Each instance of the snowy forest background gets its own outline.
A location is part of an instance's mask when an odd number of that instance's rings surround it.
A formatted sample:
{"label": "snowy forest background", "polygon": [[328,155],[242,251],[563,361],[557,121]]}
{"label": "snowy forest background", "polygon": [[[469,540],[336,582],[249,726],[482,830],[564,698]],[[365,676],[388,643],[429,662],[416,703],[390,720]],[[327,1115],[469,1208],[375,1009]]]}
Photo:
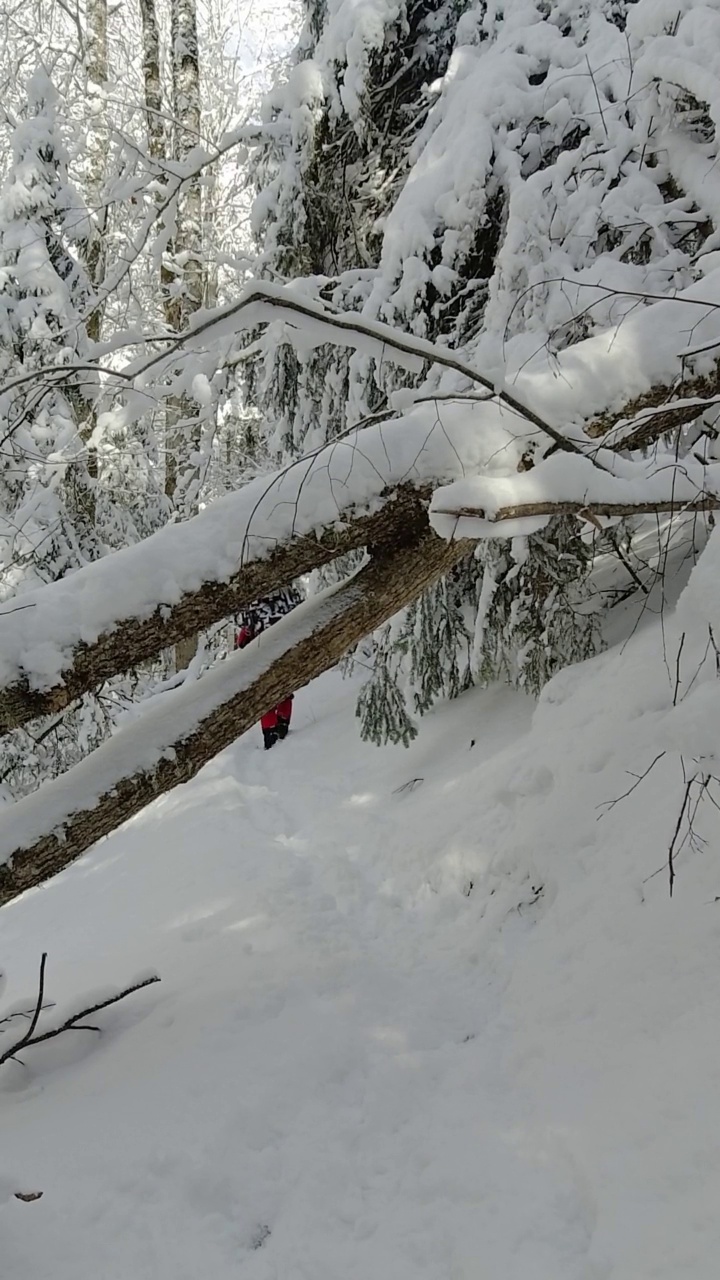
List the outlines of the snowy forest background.
{"label": "snowy forest background", "polygon": [[[7,1276],[46,1279],[311,1280],[716,1280],[720,1144],[717,1132],[720,866],[720,426],[720,0],[308,0],[302,8],[260,0],[0,0],[0,1147],[0,1256]],[[235,617],[252,602],[295,581],[307,599],[240,651],[231,651]],[[256,722],[294,689],[292,732],[267,753]]]}
{"label": "snowy forest background", "polygon": [[[183,328],[193,313],[236,296],[253,265],[246,153],[236,139],[287,58],[298,17],[292,6],[214,3],[109,5],[103,0],[95,5],[23,4],[3,7],[2,145],[3,187],[0,235],[3,397],[0,590],[5,601],[148,536],[169,521],[183,519],[257,470],[264,456],[254,413],[232,371],[210,397],[164,405],[146,400],[131,423],[99,409],[108,377],[149,340]],[[4,798],[16,797],[70,766],[106,737],[130,706],[163,684],[176,667],[186,668],[197,647],[192,642],[176,661],[174,653],[78,702],[74,709],[4,738],[0,768]],[[42,385],[34,371],[69,364],[80,369]],[[211,653],[221,653],[224,637],[207,637]]]}
{"label": "snowy forest background", "polygon": [[[217,498],[296,459],[419,408],[418,457],[429,434],[447,435],[463,475],[501,472],[531,486],[540,467],[576,460],[616,483],[594,496],[619,508],[613,520],[562,508],[571,497],[584,510],[590,489],[585,474],[556,467],[555,508],[497,538],[487,533],[435,584],[351,651],[345,662],[368,674],[357,704],[363,737],[409,743],[424,710],[477,684],[507,681],[536,695],[556,669],[597,652],[608,609],[632,592],[647,595],[669,568],[702,550],[711,516],[716,432],[713,287],[720,213],[716,133],[720,103],[720,9],[694,0],[519,0],[427,3],[337,0],[304,6],[239,7],[219,1],[42,3],[3,7],[3,191],[0,203],[0,589],[6,609],[23,607],[23,596],[195,514]],[[5,800],[17,799],[76,763],[138,713],[138,704],[174,689],[223,659],[233,628],[222,622],[82,696],[60,715],[40,718],[2,737],[0,773]],[[182,350],[183,362],[169,369],[174,340],[231,311],[253,280],[333,317],[347,312],[431,343],[482,373],[491,391],[429,359],[413,372],[377,350],[292,331],[282,314]],[[562,402],[566,353],[605,333],[611,355],[637,323],[646,346],[614,367],[605,404],[590,376]],[[474,407],[525,377],[539,413],[553,409],[555,437],[509,414],[492,431],[472,424]],[[303,580],[309,592],[343,577],[363,560],[357,549]],[[464,431],[493,441],[459,455],[452,425],[465,412]],[[490,507],[466,490],[457,508]],[[671,415],[656,412],[670,398],[682,408]],[[155,381],[138,376],[154,363],[162,369]],[[682,294],[671,315],[656,308]],[[601,409],[627,409],[604,422]]]}

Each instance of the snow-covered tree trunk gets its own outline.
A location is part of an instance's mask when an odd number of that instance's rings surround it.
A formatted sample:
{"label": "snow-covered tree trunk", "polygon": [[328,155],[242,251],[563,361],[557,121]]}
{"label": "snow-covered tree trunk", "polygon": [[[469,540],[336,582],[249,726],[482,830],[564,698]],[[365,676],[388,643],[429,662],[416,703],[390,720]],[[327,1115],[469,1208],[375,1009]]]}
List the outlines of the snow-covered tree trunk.
{"label": "snow-covered tree trunk", "polygon": [[[173,246],[173,285],[166,309],[170,327],[178,333],[182,332],[203,301],[202,195],[201,174],[197,172],[185,179],[177,200]],[[173,159],[181,165],[187,164],[188,158],[200,142],[200,77],[196,9],[194,0],[175,0],[172,9],[171,42],[172,47],[173,129]],[[169,423],[166,444],[166,492],[184,517],[197,509],[197,454],[199,447],[199,430],[196,407],[184,397],[171,404],[171,413],[176,420]]]}
{"label": "snow-covered tree trunk", "polygon": [[[162,83],[161,66],[160,31],[155,0],[140,0],[140,7],[142,30],[142,69],[148,157],[155,165],[165,167],[168,160],[168,147],[169,129],[167,125]],[[171,324],[170,305],[170,291],[174,276],[169,265],[172,248],[169,226],[165,218],[158,212],[159,223],[157,241],[160,249],[158,271],[163,315],[167,324]],[[165,201],[164,183],[157,178],[155,192],[155,205],[159,212]]]}
{"label": "snow-covered tree trunk", "polygon": [[[149,157],[161,165],[168,162],[168,149],[179,166],[186,165],[193,150],[199,147],[201,126],[200,73],[196,7],[194,0],[174,0],[171,9],[171,53],[172,129],[166,129],[160,55],[160,31],[155,0],[140,0],[143,37],[142,55],[145,108]],[[165,322],[168,328],[180,334],[203,303],[204,280],[203,255],[202,180],[200,169],[185,179],[166,216],[161,217],[158,238],[161,251],[159,267],[161,299]],[[180,518],[187,518],[198,509],[200,429],[197,405],[186,396],[170,397],[165,406],[165,494]],[[196,651],[197,639],[189,635],[175,646],[175,663],[178,671],[186,667]],[[162,183],[155,194],[158,208],[166,202]]]}
{"label": "snow-covered tree trunk", "polygon": [[[108,217],[105,195],[110,131],[107,110],[108,52],[108,23],[107,0],[88,0],[85,18],[85,63],[88,122],[84,176],[85,198],[89,212],[86,237],[82,245],[84,265],[91,288],[97,297],[103,286],[107,259],[106,240]],[[80,436],[86,448],[89,485],[84,489],[78,485],[78,496],[84,504],[88,521],[94,525],[97,517],[97,501],[98,463],[97,446],[93,439],[96,423],[96,414],[93,407],[89,406],[80,425]],[[100,342],[105,303],[101,300],[92,309],[86,320],[86,332],[90,342]]]}
{"label": "snow-covered tree trunk", "polygon": [[[84,249],[85,268],[90,282],[96,294],[100,291],[105,276],[107,212],[104,202],[109,143],[109,128],[106,96],[108,76],[108,23],[107,0],[89,0],[86,6],[85,50],[88,127],[86,137],[85,195],[90,212],[90,231]],[[93,309],[86,323],[87,333],[91,341],[99,341],[104,309],[101,304]]]}
{"label": "snow-covered tree trunk", "polygon": [[[202,196],[200,171],[185,179],[177,201],[173,250],[173,282],[167,310],[170,325],[178,334],[186,328],[191,317],[202,307],[204,290]],[[194,149],[199,147],[201,122],[199,54],[195,0],[174,0],[171,13],[172,76],[174,131],[173,159],[185,165]],[[169,400],[166,430],[166,471],[165,492],[183,519],[195,513],[199,496],[201,431],[197,405],[186,396]],[[175,647],[175,661],[177,670],[186,668],[196,651],[197,637],[189,636]]]}
{"label": "snow-covered tree trunk", "polygon": [[166,130],[163,103],[160,52],[160,35],[155,0],[139,0],[142,28],[142,65],[145,114],[149,157],[157,161],[166,159]]}
{"label": "snow-covered tree trunk", "polygon": [[[406,483],[379,495],[370,513],[349,513],[340,528],[335,520],[313,537],[297,536],[279,544],[270,556],[242,558],[238,569],[223,581],[215,577],[182,594],[172,606],[159,599],[155,608],[142,619],[132,614],[118,617],[114,628],[104,628],[94,644],[78,643],[60,680],[39,689],[26,680],[0,682],[0,735],[35,719],[60,713],[76,699],[115,676],[153,658],[169,647],[175,646],[268,593],[359,548],[396,545],[414,534],[418,537],[427,525],[427,505],[431,490]],[[193,557],[193,550],[185,535],[194,532],[192,523],[181,530],[174,525],[161,533],[168,578],[172,578],[173,562]],[[144,543],[149,564],[158,553],[157,538]],[[39,626],[46,625],[42,599],[33,602]],[[100,587],[86,586],[90,597]],[[200,544],[204,534],[198,529]]]}

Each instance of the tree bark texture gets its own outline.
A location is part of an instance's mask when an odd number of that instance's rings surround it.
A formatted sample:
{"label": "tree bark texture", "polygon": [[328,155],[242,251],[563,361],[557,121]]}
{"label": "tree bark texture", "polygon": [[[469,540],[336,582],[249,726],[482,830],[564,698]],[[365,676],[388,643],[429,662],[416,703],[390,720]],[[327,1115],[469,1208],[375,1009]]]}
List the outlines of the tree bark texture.
{"label": "tree bark texture", "polygon": [[[142,60],[144,101],[147,135],[148,156],[161,168],[168,160],[168,133],[165,122],[161,74],[160,47],[160,35],[155,0],[140,0],[140,7],[142,30]],[[159,270],[162,306],[165,319],[169,324],[168,310],[170,285],[174,277],[168,266],[167,259],[171,251],[171,244],[165,247]],[[162,206],[164,198],[160,185],[155,194],[156,207]],[[165,221],[161,220],[159,227],[159,237],[162,244],[166,235]]]}
{"label": "tree bark texture", "polygon": [[[113,740],[82,763],[84,804],[58,824],[56,815],[51,819],[53,827],[27,848],[8,848],[8,833],[0,816],[0,858],[7,864],[0,867],[0,906],[60,872],[92,845],[147,806],[152,800],[195,776],[205,764],[257,721],[265,710],[336,664],[348,649],[423,592],[473,548],[467,540],[449,543],[427,530],[411,544],[379,549],[368,565],[336,589],[307,603],[300,640],[293,615],[277,624],[270,635],[280,651],[250,683],[207,714],[188,735],[173,742],[171,751],[150,769],[142,769],[112,778],[112,783],[98,799],[88,776],[95,770],[107,781],[106,754]],[[234,663],[250,662],[253,657],[253,647],[229,659]],[[120,733],[135,734],[142,743],[142,718]],[[11,833],[16,827],[17,805],[7,812]],[[74,769],[64,775],[63,785],[71,794]],[[282,635],[286,635],[288,647],[282,649]]]}
{"label": "tree bark texture", "polygon": [[148,153],[152,160],[162,161],[167,159],[166,133],[163,110],[160,57],[160,37],[155,4],[154,0],[139,0],[142,29],[142,63],[144,94],[144,103],[147,133]]}
{"label": "tree bark texture", "polygon": [[[590,438],[601,439],[620,423],[627,420],[627,429],[618,440],[612,442],[611,449],[619,452],[647,447],[664,435],[698,418],[703,406],[686,402],[696,400],[714,400],[720,393],[720,363],[712,373],[687,377],[673,387],[654,387],[624,406],[622,412],[608,412],[588,423],[584,429]],[[636,422],[632,421],[648,410],[657,410]]]}

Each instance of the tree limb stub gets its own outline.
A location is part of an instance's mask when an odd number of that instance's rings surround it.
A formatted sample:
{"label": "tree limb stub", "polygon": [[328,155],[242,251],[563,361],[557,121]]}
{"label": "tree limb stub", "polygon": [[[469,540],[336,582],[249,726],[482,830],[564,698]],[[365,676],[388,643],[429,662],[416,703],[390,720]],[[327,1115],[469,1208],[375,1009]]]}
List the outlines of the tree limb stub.
{"label": "tree limb stub", "polygon": [[372,514],[348,519],[343,527],[326,529],[317,537],[298,537],[280,546],[267,558],[246,563],[228,581],[204,583],[197,591],[185,594],[175,606],[159,606],[146,620],[128,618],[91,645],[79,645],[62,682],[46,690],[32,690],[24,680],[0,690],[0,736],[37,718],[61,712],[84,693],[96,689],[114,675],[155,657],[159,652],[227,617],[258,598],[291,582],[294,578],[321,567],[347,552],[378,543],[389,546],[420,531],[427,524],[426,509],[430,488],[420,489],[408,483],[382,495],[382,506]]}
{"label": "tree limb stub", "polygon": [[[261,715],[291,690],[297,690],[336,664],[349,648],[414,599],[472,550],[473,543],[464,540],[448,543],[427,529],[412,544],[384,549],[369,564],[335,590],[306,603],[303,636],[298,642],[292,614],[272,628],[273,643],[281,643],[284,635],[288,644],[248,685],[208,713],[185,737],[173,735],[171,723],[167,728],[173,748],[151,769],[130,770],[108,780],[107,753],[122,734],[135,734],[140,747],[144,730],[142,716],[63,777],[63,785],[71,795],[75,770],[83,770],[83,806],[71,811],[59,825],[54,816],[48,824],[52,828],[26,847],[14,848],[7,841],[17,829],[17,805],[7,809],[7,822],[0,821],[0,906],[63,870],[92,845],[147,806],[152,800],[194,777],[207,762],[258,721]],[[106,785],[101,795],[89,783],[92,770]],[[250,659],[252,647],[229,660],[235,663]],[[178,705],[184,693],[171,694]],[[132,751],[123,752],[122,759],[132,758]]]}

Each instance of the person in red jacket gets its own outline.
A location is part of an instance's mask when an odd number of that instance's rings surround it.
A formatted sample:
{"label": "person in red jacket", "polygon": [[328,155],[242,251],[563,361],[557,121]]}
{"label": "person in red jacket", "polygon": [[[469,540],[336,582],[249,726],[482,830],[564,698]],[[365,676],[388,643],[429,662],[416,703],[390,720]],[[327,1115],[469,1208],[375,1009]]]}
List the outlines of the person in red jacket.
{"label": "person in red jacket", "polygon": [[[241,615],[240,625],[235,637],[235,649],[242,649],[270,626],[286,615],[301,602],[301,596],[295,588],[289,587],[274,593],[255,603]],[[291,694],[263,715],[260,722],[263,735],[265,750],[270,749],[277,741],[285,738],[288,734],[291,720],[294,694]]]}

